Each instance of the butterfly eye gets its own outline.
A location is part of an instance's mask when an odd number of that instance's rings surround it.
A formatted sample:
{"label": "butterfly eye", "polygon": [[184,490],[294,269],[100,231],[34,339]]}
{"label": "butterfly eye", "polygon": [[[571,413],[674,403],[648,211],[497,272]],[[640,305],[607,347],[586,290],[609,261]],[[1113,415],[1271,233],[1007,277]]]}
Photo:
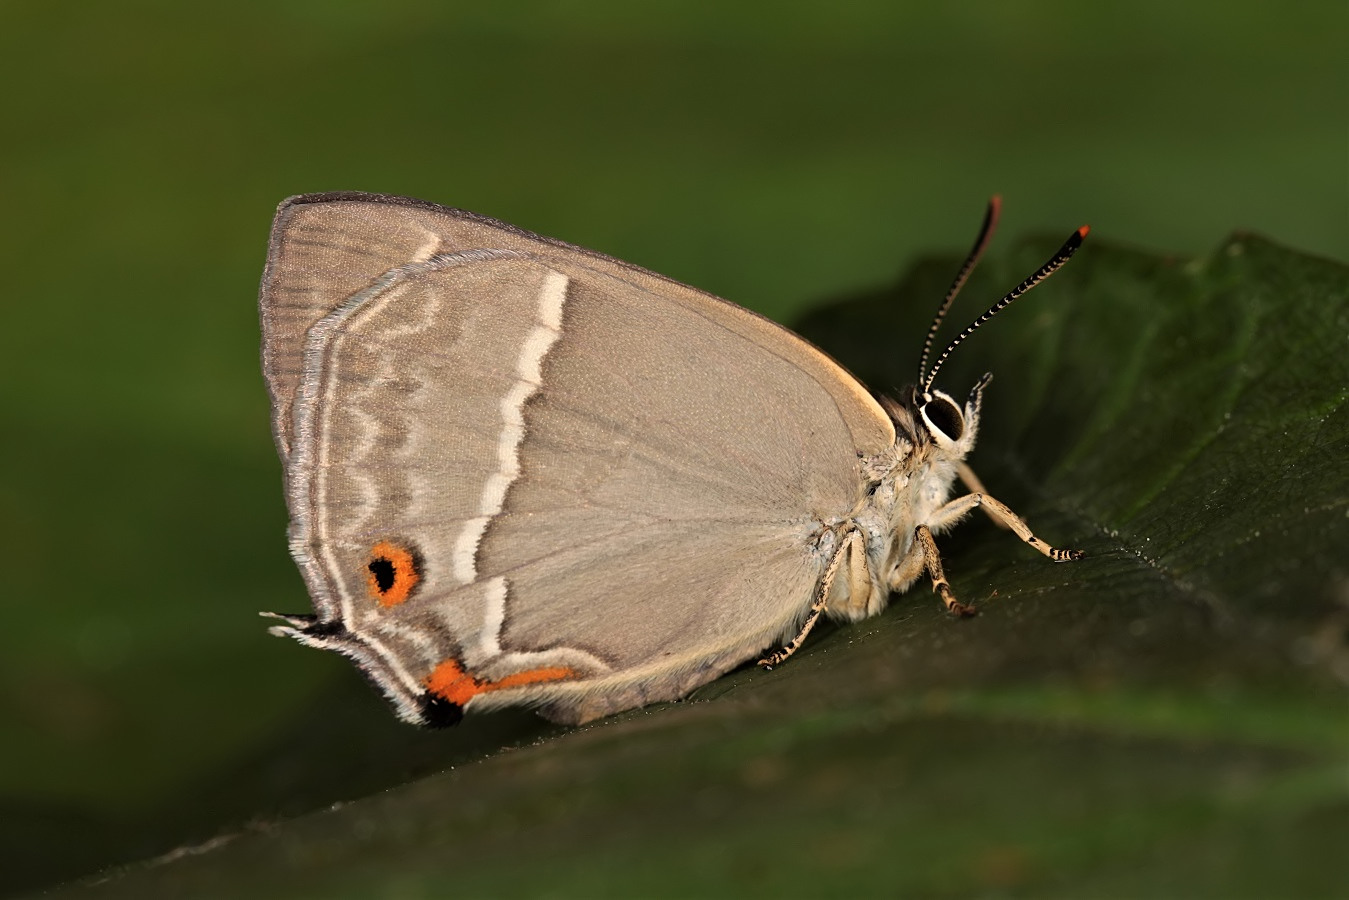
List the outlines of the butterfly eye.
{"label": "butterfly eye", "polygon": [[367,568],[367,585],[370,595],[382,606],[392,606],[405,602],[421,579],[421,559],[415,550],[403,545],[388,541],[381,541],[372,548]]}
{"label": "butterfly eye", "polygon": [[921,408],[922,415],[934,437],[944,437],[951,442],[958,442],[964,433],[964,419],[958,407],[948,398],[941,394],[935,394]]}

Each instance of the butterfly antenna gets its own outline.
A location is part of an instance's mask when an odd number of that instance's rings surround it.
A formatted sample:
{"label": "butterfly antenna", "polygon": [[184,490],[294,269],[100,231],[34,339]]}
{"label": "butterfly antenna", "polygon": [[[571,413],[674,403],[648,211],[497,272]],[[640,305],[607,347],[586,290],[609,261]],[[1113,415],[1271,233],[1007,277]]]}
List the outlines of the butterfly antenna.
{"label": "butterfly antenna", "polygon": [[924,384],[927,364],[930,357],[935,337],[949,309],[988,246],[996,227],[1000,212],[1001,201],[999,196],[995,195],[990,198],[982,225],[974,244],[936,313],[931,324],[923,346],[917,383]]}
{"label": "butterfly antenna", "polygon": [[920,379],[921,392],[926,393],[930,388],[940,368],[956,347],[960,344],[978,328],[1021,296],[1045,280],[1066,263],[1081,245],[1089,230],[1089,226],[1084,225],[1072,234],[1054,256],[1039,269],[1001,299],[973,322],[948,345],[938,358],[925,379]]}

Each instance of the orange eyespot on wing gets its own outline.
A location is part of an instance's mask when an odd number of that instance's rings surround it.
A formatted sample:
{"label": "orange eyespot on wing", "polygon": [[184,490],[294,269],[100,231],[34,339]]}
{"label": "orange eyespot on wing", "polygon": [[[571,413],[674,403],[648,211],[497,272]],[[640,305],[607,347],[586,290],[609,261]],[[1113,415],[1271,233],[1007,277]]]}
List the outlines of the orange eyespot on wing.
{"label": "orange eyespot on wing", "polygon": [[382,541],[372,546],[370,559],[367,565],[367,586],[369,595],[383,607],[391,607],[402,603],[408,599],[421,580],[421,559],[414,549],[389,541]]}
{"label": "orange eyespot on wing", "polygon": [[492,691],[538,683],[562,680],[575,677],[577,673],[569,667],[551,666],[514,673],[496,681],[479,680],[464,670],[457,660],[451,658],[441,662],[424,682],[429,692],[442,699],[461,707],[476,695]]}

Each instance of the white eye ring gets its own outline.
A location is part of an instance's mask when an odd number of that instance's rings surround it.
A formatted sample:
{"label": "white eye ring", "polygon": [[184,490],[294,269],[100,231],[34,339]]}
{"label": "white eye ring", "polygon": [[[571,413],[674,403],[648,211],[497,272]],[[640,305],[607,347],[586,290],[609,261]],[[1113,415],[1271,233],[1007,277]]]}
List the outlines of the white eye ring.
{"label": "white eye ring", "polygon": [[939,391],[932,391],[919,408],[920,414],[930,434],[939,446],[954,445],[960,441],[966,432],[966,424],[961,409],[949,395]]}

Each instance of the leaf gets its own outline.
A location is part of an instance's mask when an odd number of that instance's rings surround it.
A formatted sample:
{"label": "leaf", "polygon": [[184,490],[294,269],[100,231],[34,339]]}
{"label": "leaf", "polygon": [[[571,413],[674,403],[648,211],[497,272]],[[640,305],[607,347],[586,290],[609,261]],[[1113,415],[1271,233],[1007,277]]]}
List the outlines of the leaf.
{"label": "leaf", "polygon": [[[1039,896],[1329,896],[1347,883],[1346,717],[1349,513],[1349,270],[1240,234],[1204,260],[1173,259],[1092,242],[1059,275],[973,336],[942,372],[941,384],[958,397],[986,368],[994,371],[974,465],[992,493],[1022,513],[1047,541],[1088,551],[1084,561],[1055,565],[977,517],[940,541],[955,591],[982,610],[973,621],[949,620],[924,588],[896,598],[886,614],[856,626],[821,629],[790,662],[769,673],[745,667],[680,703],[640,710],[568,732],[507,716],[468,720],[458,733],[383,745],[357,728],[334,728],[320,739],[280,734],[270,752],[289,776],[269,798],[240,778],[215,790],[245,792],[261,810],[291,808],[330,787],[334,770],[360,771],[366,796],[319,811],[243,828],[62,896],[685,896],[1027,893]],[[878,389],[910,381],[918,343],[954,264],[922,264],[893,289],[839,302],[812,315],[802,329]],[[967,291],[987,301],[1039,264],[1055,243],[1034,241],[978,276]],[[399,772],[429,768],[437,753],[451,768],[398,783]]]}

